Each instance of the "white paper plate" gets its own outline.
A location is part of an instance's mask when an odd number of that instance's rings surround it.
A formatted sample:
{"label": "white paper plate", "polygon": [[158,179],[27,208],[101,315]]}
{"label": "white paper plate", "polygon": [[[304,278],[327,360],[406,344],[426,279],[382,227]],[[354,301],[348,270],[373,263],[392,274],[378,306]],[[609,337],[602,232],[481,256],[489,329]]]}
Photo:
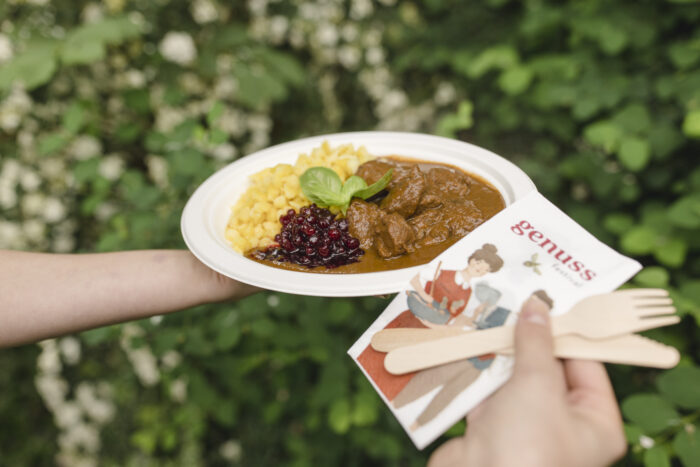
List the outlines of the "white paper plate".
{"label": "white paper plate", "polygon": [[487,150],[464,142],[423,134],[391,132],[352,132],[311,137],[274,146],[247,156],[219,170],[205,181],[195,192],[186,205],[181,218],[181,229],[186,244],[196,257],[209,267],[231,278],[266,289],[296,294],[336,297],[367,296],[394,293],[404,289],[409,280],[416,274],[420,266],[396,270],[361,274],[324,274],[289,271],[268,266],[251,260],[233,250],[225,239],[224,234],[231,208],[249,185],[249,175],[280,163],[294,164],[300,153],[308,153],[326,139],[331,146],[352,143],[356,147],[363,144],[373,156],[395,155],[450,164],[483,177],[499,190],[507,206],[534,189],[535,185],[523,171],[505,159]]}

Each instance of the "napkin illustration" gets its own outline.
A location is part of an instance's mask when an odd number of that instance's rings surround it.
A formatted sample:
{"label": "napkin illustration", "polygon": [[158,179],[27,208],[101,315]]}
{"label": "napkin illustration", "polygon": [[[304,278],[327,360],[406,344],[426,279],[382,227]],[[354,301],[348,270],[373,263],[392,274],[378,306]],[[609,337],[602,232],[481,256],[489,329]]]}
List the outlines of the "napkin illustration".
{"label": "napkin illustration", "polygon": [[599,241],[537,192],[533,191],[480,226],[424,267],[348,351],[419,449],[428,445],[506,381],[512,371],[512,357],[488,354],[402,375],[392,375],[384,369],[384,353],[376,351],[370,346],[371,336],[383,329],[400,327],[417,328],[455,327],[478,330],[515,323],[522,304],[533,294],[550,306],[552,315],[566,312],[574,304],[585,297],[614,290],[641,269],[639,263],[621,255]]}

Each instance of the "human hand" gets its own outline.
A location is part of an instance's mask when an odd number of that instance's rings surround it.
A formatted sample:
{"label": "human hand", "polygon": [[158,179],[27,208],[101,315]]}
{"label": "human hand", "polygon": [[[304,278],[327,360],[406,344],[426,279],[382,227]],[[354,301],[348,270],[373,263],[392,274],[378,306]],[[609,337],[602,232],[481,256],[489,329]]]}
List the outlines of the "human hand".
{"label": "human hand", "polygon": [[547,307],[538,297],[531,297],[524,305],[515,330],[515,365],[513,374],[509,381],[492,396],[469,413],[466,436],[448,441],[434,452],[428,463],[428,467],[473,467],[496,466],[541,467],[556,466],[581,467],[606,466],[624,455],[626,446],[621,417],[610,382],[603,365],[599,362],[575,360],[559,361],[553,357],[553,344]]}
{"label": "human hand", "polygon": [[186,252],[191,258],[192,267],[197,278],[196,284],[201,296],[199,301],[203,303],[221,302],[229,300],[239,299],[262,290],[262,289],[254,286],[239,282],[215,271],[202,263],[195,257],[190,252]]}

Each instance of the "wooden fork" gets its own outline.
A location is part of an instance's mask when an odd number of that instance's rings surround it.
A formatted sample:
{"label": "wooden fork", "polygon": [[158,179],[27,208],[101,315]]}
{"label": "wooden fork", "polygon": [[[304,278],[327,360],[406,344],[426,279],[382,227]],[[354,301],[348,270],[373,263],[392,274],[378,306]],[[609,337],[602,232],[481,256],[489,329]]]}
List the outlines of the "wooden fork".
{"label": "wooden fork", "polygon": [[[660,289],[631,289],[589,297],[580,301],[567,313],[552,318],[552,333],[554,337],[570,334],[575,334],[591,339],[602,339],[674,324],[680,321],[679,316],[667,316],[676,312],[666,290]],[[396,348],[388,353],[385,359],[385,367],[390,373],[401,374],[505,349],[513,346],[514,326],[502,326],[500,327],[459,334]]]}

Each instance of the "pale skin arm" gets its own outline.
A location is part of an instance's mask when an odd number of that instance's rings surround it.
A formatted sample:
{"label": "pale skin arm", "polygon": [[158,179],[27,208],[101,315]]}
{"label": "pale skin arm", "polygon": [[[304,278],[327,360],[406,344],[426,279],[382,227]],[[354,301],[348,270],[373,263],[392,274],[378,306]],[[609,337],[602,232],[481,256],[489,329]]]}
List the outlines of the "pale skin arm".
{"label": "pale skin arm", "polygon": [[260,289],[227,278],[206,267],[187,250],[149,250],[96,254],[61,255],[0,250],[0,348],[17,345],[106,325],[158,315],[206,303],[242,298]]}

